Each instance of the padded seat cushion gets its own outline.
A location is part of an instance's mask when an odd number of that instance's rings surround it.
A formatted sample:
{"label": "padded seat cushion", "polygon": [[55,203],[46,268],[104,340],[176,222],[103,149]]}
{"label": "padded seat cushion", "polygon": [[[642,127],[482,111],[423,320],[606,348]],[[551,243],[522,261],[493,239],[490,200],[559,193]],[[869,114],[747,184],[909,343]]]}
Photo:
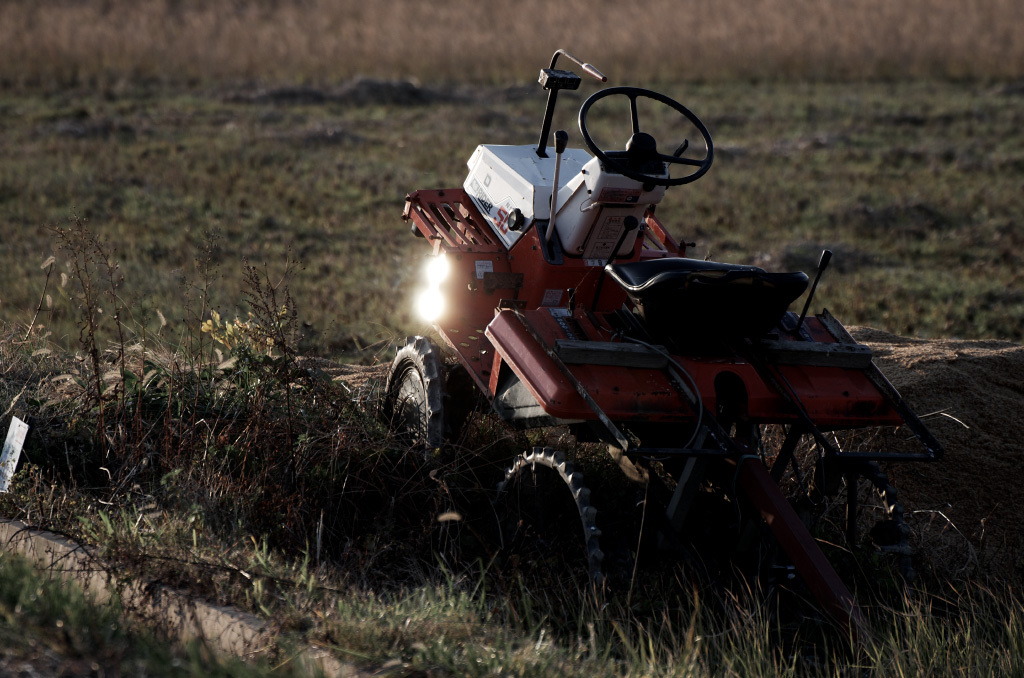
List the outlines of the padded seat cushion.
{"label": "padded seat cushion", "polygon": [[636,262],[608,264],[606,273],[620,285],[634,303],[650,330],[662,340],[684,345],[708,344],[724,340],[759,336],[771,330],[779,322],[791,303],[804,292],[808,284],[808,276],[802,272],[784,273],[770,273],[758,267],[697,260],[677,257],[669,257]]}

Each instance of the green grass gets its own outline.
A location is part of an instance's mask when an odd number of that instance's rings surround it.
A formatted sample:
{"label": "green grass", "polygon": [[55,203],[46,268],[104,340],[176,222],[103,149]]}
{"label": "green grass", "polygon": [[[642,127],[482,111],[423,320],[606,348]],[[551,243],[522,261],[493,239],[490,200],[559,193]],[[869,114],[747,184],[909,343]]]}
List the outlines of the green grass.
{"label": "green grass", "polygon": [[[588,676],[613,678],[623,676],[837,676],[857,672],[880,676],[1017,675],[1024,647],[1023,604],[1019,592],[971,584],[937,594],[917,593],[872,609],[872,636],[852,655],[838,646],[793,645],[771,611],[771,599],[758,593],[715,604],[714,592],[682,588],[655,619],[614,602],[604,604],[567,592],[561,596],[562,614],[575,619],[576,631],[558,633],[540,608],[532,621],[512,619],[513,605],[485,593],[473,579],[449,578],[441,583],[415,586],[385,593],[352,589],[342,594],[295,596],[307,606],[301,611],[316,627],[317,645],[354,664],[389,675],[490,676]],[[306,675],[286,661],[274,669],[217,658],[199,644],[177,649],[130,624],[116,606],[95,606],[74,588],[45,579],[13,556],[0,557],[0,635],[4,643],[3,666],[13,670],[29,664],[41,671],[87,672],[100,670],[110,675],[201,676]],[[315,593],[316,580],[307,590]]]}
{"label": "green grass", "polygon": [[126,616],[117,603],[97,604],[74,585],[49,578],[19,556],[3,553],[0,558],[0,673],[7,675],[53,675],[68,676],[89,675],[174,677],[199,676],[239,677],[309,675],[286,662],[275,668],[263,662],[248,665],[236,658],[217,657],[204,643],[194,642],[184,645],[161,638]]}
{"label": "green grass", "polygon": [[[289,284],[305,324],[302,351],[363,360],[381,341],[424,329],[410,313],[418,260],[427,250],[400,219],[404,195],[413,189],[461,186],[466,162],[476,143],[532,143],[540,121],[543,91],[480,89],[468,98],[447,96],[427,105],[320,103],[229,96],[228,91],[137,88],[104,95],[84,90],[0,94],[0,120],[6,130],[0,148],[0,223],[4,223],[4,266],[0,274],[0,319],[28,323],[42,295],[41,324],[66,346],[76,345],[75,307],[61,301],[58,276],[69,266],[49,230],[77,217],[108,243],[126,281],[121,291],[133,316],[132,331],[180,337],[188,314],[216,307],[229,318],[247,311],[240,293],[243,259],[281,275],[289,258],[299,263]],[[1024,316],[1021,276],[1022,216],[1020,170],[1024,161],[1020,97],[996,86],[968,83],[912,82],[896,84],[665,84],[659,88],[687,104],[707,122],[718,146],[717,160],[709,175],[695,184],[669,192],[658,214],[677,236],[697,244],[690,255],[810,271],[824,246],[837,254],[817,298],[847,324],[865,324],[905,334],[1021,339]],[[555,123],[578,141],[573,116],[581,98],[565,95]],[[53,253],[58,266],[43,297],[44,272],[38,267]]]}
{"label": "green grass", "polygon": [[[726,574],[710,578],[695,561],[643,561],[636,584],[595,595],[559,557],[525,569],[503,560],[491,531],[493,487],[511,455],[536,441],[503,429],[484,416],[473,418],[463,447],[427,459],[402,448],[374,419],[372,402],[349,391],[303,367],[280,341],[278,358],[259,357],[244,340],[229,363],[218,364],[156,344],[125,347],[125,378],[119,376],[119,349],[100,355],[104,386],[97,405],[91,365],[35,337],[23,342],[20,328],[5,328],[0,345],[0,401],[34,425],[10,493],[0,496],[0,512],[89,542],[122,573],[155,579],[261,615],[275,625],[285,643],[308,641],[368,670],[427,675],[708,676],[930,675],[955,676],[980,668],[984,675],[1012,675],[1019,670],[1024,600],[1010,584],[934,580],[925,571],[917,586],[901,594],[891,562],[836,546],[838,562],[869,617],[871,633],[857,653],[847,652],[843,636],[800,591],[762,590]],[[588,485],[602,491],[616,471],[603,453],[583,446],[570,451],[587,466]],[[48,643],[46,621],[27,629],[31,642]],[[456,508],[465,518],[441,524],[434,517]],[[98,415],[103,410],[104,441],[97,445]],[[621,504],[633,503],[617,475]],[[87,640],[108,626],[90,622]],[[601,493],[608,508],[616,492]],[[252,328],[245,337],[267,337]]]}

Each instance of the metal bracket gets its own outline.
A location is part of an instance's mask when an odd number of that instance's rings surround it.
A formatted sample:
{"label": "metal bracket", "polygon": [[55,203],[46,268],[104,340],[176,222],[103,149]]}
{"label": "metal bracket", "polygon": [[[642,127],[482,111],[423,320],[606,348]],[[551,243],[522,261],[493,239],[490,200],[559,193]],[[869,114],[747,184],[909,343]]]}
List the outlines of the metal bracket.
{"label": "metal bracket", "polygon": [[[876,365],[872,363],[864,369],[864,373],[874,386],[879,389],[925,448],[928,460],[938,460],[943,457],[944,451],[941,445],[904,401],[895,388],[881,372]],[[836,340],[842,344],[855,344],[856,342],[843,325],[825,309],[818,317],[822,324]],[[922,455],[918,455],[913,459],[921,459]]]}

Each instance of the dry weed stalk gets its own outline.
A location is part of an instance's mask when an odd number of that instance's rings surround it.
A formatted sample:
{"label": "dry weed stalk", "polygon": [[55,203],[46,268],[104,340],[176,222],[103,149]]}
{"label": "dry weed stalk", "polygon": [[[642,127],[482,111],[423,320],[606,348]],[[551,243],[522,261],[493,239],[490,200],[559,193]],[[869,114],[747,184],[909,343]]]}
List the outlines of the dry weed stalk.
{"label": "dry weed stalk", "polygon": [[[213,350],[217,332],[199,332],[196,321],[177,347],[139,333],[124,323],[120,270],[109,256],[109,248],[79,219],[72,226],[55,230],[64,266],[70,272],[69,299],[79,312],[84,362],[59,353],[37,334],[18,346],[4,344],[4,350],[54,354],[47,372],[38,373],[11,402],[17,414],[48,418],[32,440],[32,470],[20,476],[27,502],[10,504],[18,517],[66,530],[83,516],[97,516],[165,510],[168,516],[191,515],[212,539],[230,541],[255,536],[292,555],[316,550],[318,559],[346,559],[356,571],[372,571],[381,558],[430,559],[431,515],[441,512],[436,468],[392,442],[379,422],[356,403],[371,398],[341,387],[326,373],[298,359],[296,348],[298,314],[286,283],[294,263],[288,262],[281,278],[272,276],[269,267],[244,266],[251,317],[242,324],[244,340],[228,347],[229,359]],[[214,274],[201,260],[198,291],[204,316]],[[391,543],[393,534],[409,545],[377,552],[373,544]],[[69,503],[54,498],[58,486],[62,495],[80,498]],[[87,438],[78,433],[84,426],[93,430]],[[124,551],[139,556],[138,544]],[[174,538],[173,548],[182,548],[182,539]],[[211,317],[204,328],[215,328]]]}

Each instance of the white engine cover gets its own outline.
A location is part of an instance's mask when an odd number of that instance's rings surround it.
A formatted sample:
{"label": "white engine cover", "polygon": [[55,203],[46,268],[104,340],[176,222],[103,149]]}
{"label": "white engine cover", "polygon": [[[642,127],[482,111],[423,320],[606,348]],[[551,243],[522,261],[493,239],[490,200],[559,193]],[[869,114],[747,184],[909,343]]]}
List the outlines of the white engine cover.
{"label": "white engine cover", "polygon": [[[622,175],[603,171],[599,162],[584,149],[567,149],[563,153],[559,176],[558,209],[555,222],[555,231],[566,256],[582,257],[601,265],[611,256],[625,229],[625,220],[631,216],[642,222],[644,212],[664,196],[665,188],[659,185],[647,192],[641,183]],[[480,145],[467,163],[470,171],[464,184],[465,191],[506,247],[511,248],[525,230],[537,220],[549,221],[555,157],[539,158],[533,146]],[[508,217],[517,207],[526,219],[520,231],[510,231],[507,226]],[[617,255],[626,255],[631,251],[639,232],[638,228],[623,240]]]}
{"label": "white engine cover", "polygon": [[[548,158],[537,157],[535,146],[479,145],[467,163],[470,170],[463,188],[506,247],[511,247],[535,219],[550,219],[550,200],[553,184],[555,160],[553,151]],[[559,178],[561,187],[574,178],[592,157],[584,149],[566,149],[562,156],[562,165]],[[510,231],[507,227],[508,216],[517,207],[526,218],[521,231]]]}

